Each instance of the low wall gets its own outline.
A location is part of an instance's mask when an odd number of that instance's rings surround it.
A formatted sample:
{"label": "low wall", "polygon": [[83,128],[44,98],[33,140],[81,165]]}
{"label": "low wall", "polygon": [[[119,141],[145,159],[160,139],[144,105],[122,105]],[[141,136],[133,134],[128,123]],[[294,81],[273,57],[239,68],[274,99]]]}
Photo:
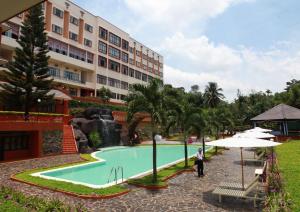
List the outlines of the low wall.
{"label": "low wall", "polygon": [[282,142],[286,142],[290,140],[300,140],[300,136],[288,136],[280,135],[275,137],[278,139],[276,140]]}

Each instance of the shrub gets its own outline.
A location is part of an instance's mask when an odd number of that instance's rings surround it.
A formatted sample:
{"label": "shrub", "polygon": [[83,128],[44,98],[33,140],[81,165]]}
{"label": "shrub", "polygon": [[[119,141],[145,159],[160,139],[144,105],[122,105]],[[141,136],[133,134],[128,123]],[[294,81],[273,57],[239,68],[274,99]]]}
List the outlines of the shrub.
{"label": "shrub", "polygon": [[82,116],[85,109],[83,108],[70,108],[70,115],[75,116],[75,117]]}
{"label": "shrub", "polygon": [[104,105],[99,103],[83,102],[75,100],[71,100],[69,103],[69,105],[70,109],[75,108],[80,108],[85,109],[89,107],[94,107],[106,109],[111,109],[113,111],[127,111],[127,106],[117,105],[110,105],[108,104]]}
{"label": "shrub", "polygon": [[91,141],[93,148],[98,148],[102,143],[102,139],[101,135],[98,131],[94,130],[96,131],[92,131],[89,135],[89,140]]}

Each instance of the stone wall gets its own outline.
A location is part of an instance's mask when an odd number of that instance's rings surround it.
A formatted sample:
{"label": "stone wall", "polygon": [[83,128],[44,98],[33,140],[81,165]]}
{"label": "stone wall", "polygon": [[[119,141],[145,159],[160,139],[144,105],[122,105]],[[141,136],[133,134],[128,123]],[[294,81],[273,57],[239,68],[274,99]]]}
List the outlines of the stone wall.
{"label": "stone wall", "polygon": [[62,153],[63,132],[62,130],[53,130],[51,131],[43,131],[43,155],[60,154]]}

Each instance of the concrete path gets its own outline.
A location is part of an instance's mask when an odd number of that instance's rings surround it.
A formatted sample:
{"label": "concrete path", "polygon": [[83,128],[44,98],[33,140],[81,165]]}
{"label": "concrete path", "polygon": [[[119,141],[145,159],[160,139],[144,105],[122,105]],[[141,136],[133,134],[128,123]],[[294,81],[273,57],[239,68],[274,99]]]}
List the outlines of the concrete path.
{"label": "concrete path", "polygon": [[[253,201],[247,200],[243,200],[232,198],[223,198],[222,204],[218,203],[218,197],[211,193],[221,181],[234,182],[241,182],[241,168],[239,162],[240,153],[238,149],[225,150],[222,155],[215,156],[212,161],[205,163],[205,176],[202,178],[198,178],[195,173],[184,173],[170,180],[168,188],[160,191],[150,191],[142,188],[138,188],[131,186],[133,190],[128,194],[111,199],[101,200],[85,200],[64,195],[58,192],[54,192],[47,190],[40,189],[36,187],[8,180],[11,175],[24,170],[41,167],[47,167],[81,160],[78,155],[63,155],[31,160],[0,164],[0,185],[2,184],[22,191],[28,195],[37,195],[46,199],[53,198],[57,198],[66,203],[71,205],[82,204],[90,211],[167,211],[204,211],[208,212],[219,211],[261,211],[261,209],[253,209]],[[246,183],[252,180],[254,175],[255,166],[245,166],[245,177]],[[245,157],[253,157],[253,152],[244,151]]]}

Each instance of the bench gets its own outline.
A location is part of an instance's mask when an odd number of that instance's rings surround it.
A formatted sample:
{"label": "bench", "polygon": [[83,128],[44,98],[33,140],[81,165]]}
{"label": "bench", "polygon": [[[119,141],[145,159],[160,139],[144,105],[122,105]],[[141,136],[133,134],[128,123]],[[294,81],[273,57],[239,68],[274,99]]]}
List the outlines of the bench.
{"label": "bench", "polygon": [[254,207],[256,207],[256,200],[258,199],[257,197],[257,193],[256,191],[254,196],[249,196],[249,193],[254,190],[257,190],[258,182],[255,182],[245,190],[230,189],[228,188],[217,187],[212,193],[218,195],[219,197],[219,201],[221,204],[222,200],[222,196],[227,196],[239,198],[248,199],[253,199],[254,201]]}

